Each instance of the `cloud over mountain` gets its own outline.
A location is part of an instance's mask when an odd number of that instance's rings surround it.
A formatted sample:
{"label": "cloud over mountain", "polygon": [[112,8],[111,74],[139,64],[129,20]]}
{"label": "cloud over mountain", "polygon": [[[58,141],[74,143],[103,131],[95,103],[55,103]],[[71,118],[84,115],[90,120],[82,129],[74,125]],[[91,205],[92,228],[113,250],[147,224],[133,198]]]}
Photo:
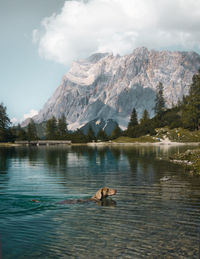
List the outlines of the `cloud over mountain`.
{"label": "cloud over mountain", "polygon": [[15,117],[11,118],[11,123],[14,125],[16,125],[23,122],[24,120],[29,119],[37,115],[38,115],[38,111],[37,111],[33,109],[32,108],[29,112],[23,115],[23,118],[20,119]]}
{"label": "cloud over mountain", "polygon": [[86,57],[92,53],[99,52],[110,52],[126,54],[136,47],[145,46],[149,48],[159,49],[200,50],[200,34],[199,30],[200,18],[200,0],[163,0],[159,1],[155,0],[100,0],[74,1],[66,1],[60,13],[45,18],[41,23],[41,28],[37,29],[33,31],[33,41],[38,44],[39,53],[44,58],[68,65],[74,60]]}

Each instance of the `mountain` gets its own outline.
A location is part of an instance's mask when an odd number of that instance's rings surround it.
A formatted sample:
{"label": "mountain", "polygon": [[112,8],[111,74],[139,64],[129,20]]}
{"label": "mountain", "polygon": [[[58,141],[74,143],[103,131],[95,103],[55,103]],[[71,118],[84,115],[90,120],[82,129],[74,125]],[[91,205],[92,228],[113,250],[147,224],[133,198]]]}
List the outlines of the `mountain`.
{"label": "mountain", "polygon": [[[69,129],[74,129],[79,128],[91,121],[101,119],[105,121],[111,119],[119,124],[120,127],[126,128],[129,121],[132,110],[135,106],[139,119],[146,108],[152,118],[154,114],[154,109],[155,90],[158,83],[162,82],[164,89],[164,95],[167,106],[171,106],[188,93],[190,83],[191,83],[193,74],[200,68],[200,56],[194,52],[177,52],[149,50],[143,47],[135,49],[131,54],[123,56],[117,55],[115,56],[110,53],[100,53],[94,54],[88,58],[73,63],[71,68],[64,76],[59,87],[55,91],[54,93],[46,103],[37,116],[33,117],[34,121],[38,123],[47,120],[53,116],[59,118],[63,112],[67,119]],[[26,125],[28,121],[24,121],[23,125]]]}
{"label": "mountain", "polygon": [[105,121],[102,119],[96,119],[87,123],[82,127],[79,129],[86,135],[90,127],[91,127],[96,137],[100,129],[103,129],[107,136],[111,136],[112,132],[116,127],[118,124],[114,121],[111,119],[107,119],[109,120]]}

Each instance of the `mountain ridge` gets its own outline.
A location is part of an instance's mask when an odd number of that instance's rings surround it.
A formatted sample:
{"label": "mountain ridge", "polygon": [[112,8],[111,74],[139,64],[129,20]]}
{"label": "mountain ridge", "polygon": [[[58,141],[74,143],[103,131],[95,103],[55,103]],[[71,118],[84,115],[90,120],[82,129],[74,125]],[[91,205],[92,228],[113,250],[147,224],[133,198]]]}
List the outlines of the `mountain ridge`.
{"label": "mountain ridge", "polygon": [[[33,117],[34,121],[39,123],[49,119],[53,116],[59,118],[63,112],[67,119],[69,129],[74,129],[82,127],[87,123],[93,120],[98,119],[106,120],[111,119],[117,122],[121,128],[126,128],[129,120],[132,109],[136,108],[139,119],[142,115],[144,109],[147,109],[151,117],[154,115],[154,104],[156,85],[161,82],[164,88],[164,95],[167,107],[170,107],[178,102],[178,100],[188,93],[193,74],[200,68],[200,56],[194,52],[162,51],[149,50],[145,47],[134,49],[131,54],[123,56],[117,55],[115,56],[111,53],[97,53],[92,55],[86,59],[74,62],[71,68],[63,77],[60,85],[46,103],[37,115]],[[26,120],[23,124],[27,124]]]}

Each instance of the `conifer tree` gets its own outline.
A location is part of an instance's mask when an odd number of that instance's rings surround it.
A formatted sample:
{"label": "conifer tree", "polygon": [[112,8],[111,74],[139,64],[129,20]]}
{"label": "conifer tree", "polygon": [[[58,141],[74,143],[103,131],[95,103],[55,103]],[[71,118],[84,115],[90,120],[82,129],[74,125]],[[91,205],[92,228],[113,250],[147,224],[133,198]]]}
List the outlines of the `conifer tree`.
{"label": "conifer tree", "polygon": [[57,121],[55,117],[53,116],[52,118],[47,121],[46,126],[45,133],[46,131],[46,139],[49,140],[55,140],[57,137]]}
{"label": "conifer tree", "polygon": [[165,102],[163,94],[163,85],[160,81],[156,88],[156,92],[155,105],[154,110],[156,115],[160,116],[164,110],[165,106]]}
{"label": "conifer tree", "polygon": [[35,122],[34,123],[33,119],[31,119],[27,127],[27,137],[28,141],[35,140],[37,140],[38,139],[36,127]]}
{"label": "conifer tree", "polygon": [[8,140],[6,138],[10,124],[10,120],[8,116],[6,111],[6,107],[5,107],[2,102],[0,105],[0,141],[4,141]]}
{"label": "conifer tree", "polygon": [[27,135],[26,131],[22,128],[20,124],[19,123],[16,129],[16,139],[19,140],[23,140],[21,141],[26,140],[27,140]]}
{"label": "conifer tree", "polygon": [[192,130],[199,129],[200,127],[200,69],[199,72],[193,76],[192,81],[192,83],[190,87],[189,95],[186,97],[185,98],[182,107],[182,117],[183,125],[184,127]]}
{"label": "conifer tree", "polygon": [[143,113],[143,115],[140,121],[141,124],[143,124],[149,120],[149,114],[147,110],[145,109]]}
{"label": "conifer tree", "polygon": [[126,131],[128,136],[131,137],[136,137],[137,135],[137,129],[136,129],[138,126],[138,122],[136,109],[134,108],[133,107],[133,112],[132,110],[130,121],[128,125],[127,131]]}
{"label": "conifer tree", "polygon": [[86,134],[87,141],[91,141],[95,139],[94,131],[93,130],[91,126],[90,126],[88,130],[87,135]]}
{"label": "conifer tree", "polygon": [[99,140],[103,141],[107,140],[107,136],[104,130],[102,129],[100,129],[97,135],[97,140]]}
{"label": "conifer tree", "polygon": [[114,139],[115,139],[121,136],[122,132],[118,124],[117,124],[113,131],[112,130],[111,138]]}
{"label": "conifer tree", "polygon": [[87,142],[87,138],[80,129],[77,129],[76,131],[72,133],[68,133],[70,140],[75,143],[83,143]]}
{"label": "conifer tree", "polygon": [[58,119],[57,134],[60,139],[65,139],[67,134],[67,127],[66,118],[64,114],[62,114],[61,118]]}
{"label": "conifer tree", "polygon": [[140,136],[148,134],[152,135],[155,134],[155,130],[154,128],[153,121],[150,120],[149,115],[147,110],[145,109],[143,113],[143,115],[140,121],[140,124],[138,128],[138,135]]}
{"label": "conifer tree", "polygon": [[133,127],[138,125],[137,113],[135,108],[133,108],[133,112],[132,110],[130,121],[128,125],[128,128]]}

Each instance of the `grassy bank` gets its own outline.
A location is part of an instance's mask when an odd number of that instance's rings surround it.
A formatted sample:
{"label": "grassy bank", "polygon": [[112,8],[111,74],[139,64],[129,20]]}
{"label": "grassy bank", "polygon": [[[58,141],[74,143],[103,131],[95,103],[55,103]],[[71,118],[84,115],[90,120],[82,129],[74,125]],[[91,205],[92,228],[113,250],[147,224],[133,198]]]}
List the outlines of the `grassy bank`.
{"label": "grassy bank", "polygon": [[113,141],[113,142],[118,143],[154,143],[158,141],[155,137],[150,136],[146,135],[148,136],[143,136],[136,138],[124,137],[120,137],[114,140]]}
{"label": "grassy bank", "polygon": [[166,127],[162,128],[156,129],[157,135],[156,133],[156,137],[158,137],[162,139],[167,138],[171,141],[174,142],[189,143],[196,142],[200,142],[200,131],[190,131],[186,129],[178,128],[174,129],[170,129]]}
{"label": "grassy bank", "polygon": [[143,136],[136,138],[124,137],[120,137],[114,140],[113,142],[120,143],[149,143],[154,143],[160,141],[158,140],[163,141],[167,140],[172,142],[189,143],[193,143],[200,142],[200,131],[191,131],[184,129],[180,128],[172,129],[167,128],[169,127],[166,127],[162,128],[156,129],[156,135],[154,136],[148,136],[150,135]]}

